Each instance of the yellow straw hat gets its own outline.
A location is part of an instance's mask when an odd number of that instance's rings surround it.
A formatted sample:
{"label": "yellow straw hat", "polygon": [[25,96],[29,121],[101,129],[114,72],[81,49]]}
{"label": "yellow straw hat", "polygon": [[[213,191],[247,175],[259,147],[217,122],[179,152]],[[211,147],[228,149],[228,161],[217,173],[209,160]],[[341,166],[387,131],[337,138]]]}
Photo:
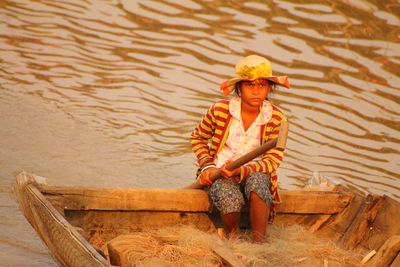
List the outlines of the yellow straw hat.
{"label": "yellow straw hat", "polygon": [[236,65],[235,69],[236,73],[236,77],[231,79],[227,80],[221,84],[220,88],[224,93],[225,95],[229,95],[235,88],[235,84],[240,81],[253,81],[259,78],[263,78],[275,83],[285,86],[286,88],[290,88],[289,80],[287,76],[272,76],[272,68],[270,62],[266,58],[256,55],[250,55],[240,60]]}

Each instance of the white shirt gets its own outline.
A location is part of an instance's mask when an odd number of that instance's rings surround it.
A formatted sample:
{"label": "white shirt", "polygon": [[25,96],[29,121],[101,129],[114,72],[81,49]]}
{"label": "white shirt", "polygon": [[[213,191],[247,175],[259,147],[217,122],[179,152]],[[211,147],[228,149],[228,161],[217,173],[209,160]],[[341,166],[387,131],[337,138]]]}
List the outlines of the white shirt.
{"label": "white shirt", "polygon": [[[259,114],[255,120],[245,132],[243,122],[241,116],[241,97],[236,97],[231,99],[229,105],[229,111],[232,116],[232,121],[227,140],[225,145],[218,153],[215,160],[215,164],[217,168],[221,167],[227,160],[234,160],[260,146],[260,136],[261,126],[267,123],[272,118],[272,105],[268,100],[264,100]],[[253,160],[257,161],[261,158],[259,157]]]}

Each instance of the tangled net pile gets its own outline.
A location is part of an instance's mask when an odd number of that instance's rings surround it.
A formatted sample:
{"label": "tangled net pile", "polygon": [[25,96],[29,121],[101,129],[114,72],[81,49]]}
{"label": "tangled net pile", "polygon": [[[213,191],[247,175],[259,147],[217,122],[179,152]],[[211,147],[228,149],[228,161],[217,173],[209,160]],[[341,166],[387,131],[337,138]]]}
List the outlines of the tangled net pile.
{"label": "tangled net pile", "polygon": [[[107,243],[122,248],[118,251],[125,255],[127,264],[123,266],[214,266],[223,265],[223,261],[213,250],[211,246],[218,243],[230,248],[243,262],[247,266],[341,266],[356,266],[363,256],[346,251],[336,246],[333,242],[321,239],[310,233],[302,227],[297,225],[281,227],[282,226],[273,225],[268,228],[268,234],[265,244],[254,244],[250,242],[250,236],[246,232],[237,240],[222,240],[214,233],[205,233],[188,226],[170,227],[157,230],[149,230],[120,236]],[[107,256],[107,244],[102,248]]]}
{"label": "tangled net pile", "polygon": [[[116,247],[123,248],[118,251],[126,256],[126,262],[130,262],[128,266],[213,266],[220,261],[219,257],[213,253],[210,245],[214,242],[222,242],[216,234],[205,233],[191,227],[186,226],[184,227],[170,227],[157,230],[150,230],[119,236],[107,243]],[[107,244],[102,248],[106,255],[108,254],[107,248]]]}
{"label": "tangled net pile", "polygon": [[331,267],[356,266],[363,257],[363,255],[350,251],[345,250],[339,247],[333,242],[329,240],[320,238],[306,230],[303,226],[295,225],[282,227],[278,225],[273,225],[268,228],[268,235],[265,244],[256,245],[249,242],[234,242],[231,246],[234,251],[246,255],[246,266],[301,266],[314,267],[327,266]]}

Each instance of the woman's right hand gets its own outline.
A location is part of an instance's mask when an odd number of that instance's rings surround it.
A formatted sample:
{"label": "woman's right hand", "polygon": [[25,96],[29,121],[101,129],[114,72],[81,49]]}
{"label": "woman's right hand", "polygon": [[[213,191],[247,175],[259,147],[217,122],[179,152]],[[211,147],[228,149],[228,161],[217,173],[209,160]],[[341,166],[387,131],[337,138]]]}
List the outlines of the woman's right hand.
{"label": "woman's right hand", "polygon": [[213,182],[210,178],[211,174],[218,169],[215,167],[210,167],[205,170],[199,175],[197,179],[200,185],[205,186],[210,186],[214,183]]}

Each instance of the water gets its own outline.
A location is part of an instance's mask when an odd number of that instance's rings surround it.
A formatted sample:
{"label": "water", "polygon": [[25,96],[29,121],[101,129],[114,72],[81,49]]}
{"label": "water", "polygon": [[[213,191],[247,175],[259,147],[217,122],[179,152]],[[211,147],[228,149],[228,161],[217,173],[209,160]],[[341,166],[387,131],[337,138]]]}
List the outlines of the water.
{"label": "water", "polygon": [[279,171],[281,187],[289,189],[305,186],[314,170],[364,193],[386,194],[400,200],[400,122],[399,115],[400,89],[400,36],[399,2],[366,0],[298,1],[129,1],[19,1],[0,2],[0,58],[1,62],[0,89],[0,178],[1,213],[0,218],[0,257],[6,265],[38,266],[55,265],[44,246],[24,219],[11,196],[11,185],[15,175],[23,169],[49,178],[49,184],[142,187],[180,187],[191,183],[196,167],[188,139],[190,133],[210,105],[222,97],[218,84],[233,75],[235,63],[244,55],[259,54],[269,57],[276,75],[289,75],[292,86],[289,90],[282,88],[274,94],[274,102],[286,112],[290,122],[290,131],[285,160]]}

